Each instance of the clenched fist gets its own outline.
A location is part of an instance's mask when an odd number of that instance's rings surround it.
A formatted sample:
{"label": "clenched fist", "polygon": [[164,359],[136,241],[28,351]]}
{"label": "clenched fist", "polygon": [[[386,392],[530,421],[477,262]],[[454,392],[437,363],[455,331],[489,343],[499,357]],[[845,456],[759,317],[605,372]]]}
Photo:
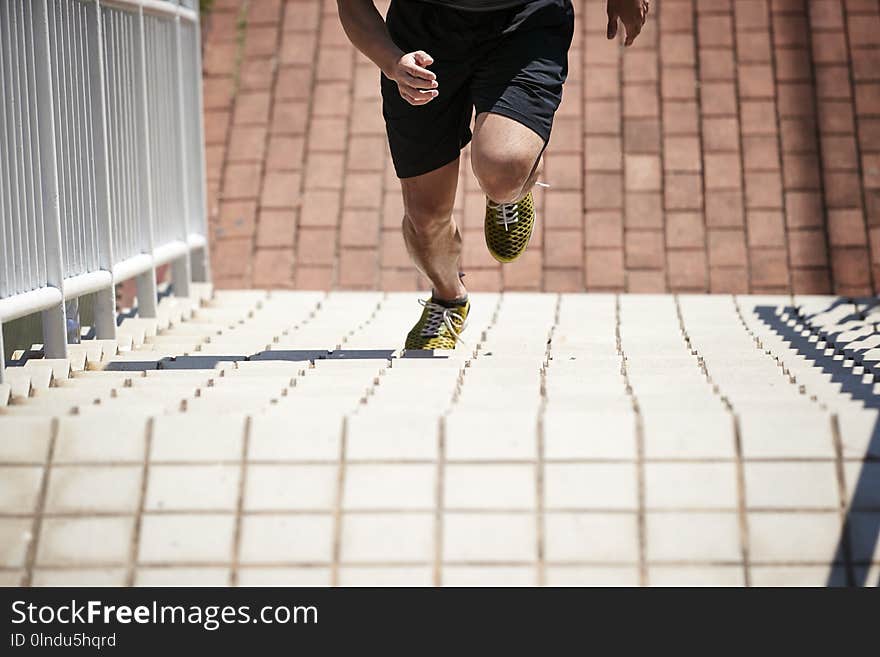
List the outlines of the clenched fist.
{"label": "clenched fist", "polygon": [[614,39],[618,32],[618,19],[624,24],[626,32],[625,46],[630,46],[639,34],[646,21],[650,6],[648,0],[608,0],[607,7],[608,20],[607,33],[607,39]]}
{"label": "clenched fist", "polygon": [[396,61],[385,76],[397,83],[401,97],[414,106],[424,105],[434,99],[439,93],[435,74],[426,68],[433,64],[433,58],[423,50],[405,54]]}

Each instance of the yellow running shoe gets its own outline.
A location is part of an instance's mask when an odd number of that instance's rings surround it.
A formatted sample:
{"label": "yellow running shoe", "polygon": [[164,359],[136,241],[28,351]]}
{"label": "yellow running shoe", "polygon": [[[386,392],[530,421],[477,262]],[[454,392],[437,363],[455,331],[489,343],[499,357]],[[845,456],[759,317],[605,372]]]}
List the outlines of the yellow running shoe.
{"label": "yellow running shoe", "polygon": [[432,300],[418,300],[424,308],[420,319],[406,337],[405,350],[451,350],[455,348],[457,342],[461,340],[460,336],[466,327],[470,304],[469,300],[462,306],[447,307]]}
{"label": "yellow running shoe", "polygon": [[518,202],[505,204],[497,204],[487,198],[484,228],[485,238],[488,249],[492,256],[501,263],[508,263],[512,262],[522,255],[528,245],[532,234],[536,215],[531,191]]}

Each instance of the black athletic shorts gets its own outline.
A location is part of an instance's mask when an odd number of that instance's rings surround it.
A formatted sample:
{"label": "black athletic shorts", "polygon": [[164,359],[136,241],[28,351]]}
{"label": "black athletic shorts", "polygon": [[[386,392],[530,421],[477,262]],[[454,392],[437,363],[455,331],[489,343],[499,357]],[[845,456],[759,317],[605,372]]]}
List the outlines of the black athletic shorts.
{"label": "black athletic shorts", "polygon": [[424,50],[435,60],[429,68],[437,75],[439,96],[423,106],[413,106],[401,97],[396,83],[381,75],[383,110],[392,157],[398,177],[405,178],[421,175],[441,167],[456,159],[471,137],[470,125],[473,113],[491,112],[514,119],[537,133],[546,143],[549,139],[554,115],[561,101],[563,84],[568,72],[567,55],[574,31],[574,11],[570,0],[534,0],[513,8],[488,11],[465,11],[417,0],[392,0],[387,16],[388,29],[394,42],[405,52]]}

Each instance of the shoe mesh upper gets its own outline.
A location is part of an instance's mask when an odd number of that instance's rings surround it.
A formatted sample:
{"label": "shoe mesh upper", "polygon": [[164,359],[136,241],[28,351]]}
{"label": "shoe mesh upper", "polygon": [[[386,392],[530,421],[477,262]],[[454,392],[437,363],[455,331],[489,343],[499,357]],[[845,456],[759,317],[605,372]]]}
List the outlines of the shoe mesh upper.
{"label": "shoe mesh upper", "polygon": [[470,306],[470,301],[463,306],[449,308],[445,308],[429,301],[424,303],[424,309],[419,320],[407,335],[405,348],[412,350],[450,350],[454,349],[458,340],[455,335],[451,333],[441,315],[445,313],[446,317],[457,333],[463,332]]}
{"label": "shoe mesh upper", "polygon": [[[525,250],[531,238],[535,221],[535,211],[532,193],[530,191],[525,197],[515,204],[507,204],[507,209],[503,206],[487,202],[484,230],[487,247],[494,258],[500,262],[505,263],[511,262],[519,257]],[[505,212],[508,216],[515,215],[517,220],[511,223],[504,224],[502,217]]]}

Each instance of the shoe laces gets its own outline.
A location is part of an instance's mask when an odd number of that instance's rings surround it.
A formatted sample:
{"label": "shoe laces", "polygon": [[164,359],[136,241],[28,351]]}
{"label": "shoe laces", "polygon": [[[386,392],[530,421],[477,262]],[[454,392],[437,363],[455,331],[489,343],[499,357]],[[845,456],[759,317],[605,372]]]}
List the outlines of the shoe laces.
{"label": "shoe laces", "polygon": [[[428,338],[437,337],[439,334],[440,326],[443,325],[456,342],[461,342],[464,344],[461,334],[467,326],[467,320],[454,308],[449,308],[429,300],[420,299],[419,304],[425,307],[428,311],[428,316],[421,332],[421,337]],[[457,328],[455,324],[456,318],[461,324],[461,329]]]}
{"label": "shoe laces", "polygon": [[[496,224],[504,226],[505,231],[509,230],[509,225],[519,222],[519,201],[505,204],[501,203],[496,203],[490,199],[488,201],[489,208],[496,212]],[[536,185],[542,187],[549,187],[548,183],[536,182]]]}
{"label": "shoe laces", "polygon": [[504,226],[505,231],[508,231],[509,225],[519,222],[519,206],[518,202],[505,204],[500,204],[489,200],[488,202],[489,208],[496,213],[496,224]]}

